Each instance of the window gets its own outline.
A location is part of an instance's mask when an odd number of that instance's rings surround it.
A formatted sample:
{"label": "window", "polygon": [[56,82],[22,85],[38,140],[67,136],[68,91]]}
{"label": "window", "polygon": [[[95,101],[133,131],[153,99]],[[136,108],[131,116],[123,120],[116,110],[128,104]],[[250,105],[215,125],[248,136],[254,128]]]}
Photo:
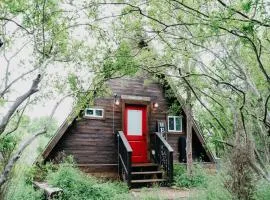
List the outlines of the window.
{"label": "window", "polygon": [[127,127],[127,134],[130,135],[141,136],[142,134],[142,112],[143,114],[142,110],[128,110],[128,115],[127,120],[128,118]]}
{"label": "window", "polygon": [[171,132],[182,132],[182,116],[168,116],[168,131]]}
{"label": "window", "polygon": [[104,118],[104,109],[96,108],[86,108],[85,111],[85,117],[98,118]]}

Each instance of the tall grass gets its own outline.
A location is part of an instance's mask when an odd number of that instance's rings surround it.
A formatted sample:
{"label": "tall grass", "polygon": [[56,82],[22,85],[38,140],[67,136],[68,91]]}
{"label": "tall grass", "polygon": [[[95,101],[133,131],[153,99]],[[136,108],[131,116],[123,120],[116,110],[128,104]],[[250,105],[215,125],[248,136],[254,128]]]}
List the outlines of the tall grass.
{"label": "tall grass", "polygon": [[118,182],[102,181],[90,176],[88,176],[77,168],[69,164],[64,163],[66,164],[62,164],[56,172],[52,172],[48,174],[47,179],[48,183],[54,186],[59,187],[63,189],[63,194],[57,199],[66,200],[85,200],[89,199],[94,200],[100,200],[117,199],[120,195],[125,194],[129,191],[125,184]]}
{"label": "tall grass", "polygon": [[199,165],[194,165],[193,169],[192,170],[192,174],[190,177],[187,173],[186,166],[178,164],[175,164],[174,167],[174,185],[178,187],[192,188],[197,187],[205,187],[207,178],[207,175],[203,168]]}
{"label": "tall grass", "polygon": [[5,193],[3,197],[4,200],[41,200],[45,199],[42,191],[34,189],[33,185],[29,178],[28,173],[29,175],[30,166],[28,165],[16,165],[15,169],[13,171],[13,176],[11,180],[7,183],[7,187],[5,191],[4,190]]}

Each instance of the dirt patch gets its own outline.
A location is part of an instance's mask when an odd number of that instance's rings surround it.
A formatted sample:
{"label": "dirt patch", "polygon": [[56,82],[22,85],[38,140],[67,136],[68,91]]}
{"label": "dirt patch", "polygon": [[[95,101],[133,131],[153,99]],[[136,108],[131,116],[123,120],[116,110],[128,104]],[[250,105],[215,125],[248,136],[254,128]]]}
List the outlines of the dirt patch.
{"label": "dirt patch", "polygon": [[157,188],[150,188],[134,189],[130,190],[130,192],[134,198],[135,199],[147,199],[170,200],[176,200],[181,199],[179,200],[187,199],[191,196],[190,195],[195,193],[196,191],[197,190],[185,189],[181,189],[165,187],[159,187]]}

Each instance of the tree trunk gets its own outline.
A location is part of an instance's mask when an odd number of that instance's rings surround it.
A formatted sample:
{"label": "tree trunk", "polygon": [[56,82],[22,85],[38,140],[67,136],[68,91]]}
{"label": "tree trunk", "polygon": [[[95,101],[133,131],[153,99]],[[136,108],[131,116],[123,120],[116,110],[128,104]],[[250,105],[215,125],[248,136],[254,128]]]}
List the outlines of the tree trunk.
{"label": "tree trunk", "polygon": [[9,174],[11,171],[13,167],[17,161],[21,156],[23,152],[38,136],[43,134],[46,133],[46,129],[45,129],[38,132],[32,136],[28,139],[23,142],[19,148],[14,154],[9,161],[7,165],[6,165],[1,173],[0,178],[0,187],[7,181]]}
{"label": "tree trunk", "polygon": [[193,161],[192,154],[192,123],[191,106],[191,92],[188,88],[187,95],[186,118],[186,148],[187,166],[187,172],[190,177],[192,174],[192,159]]}

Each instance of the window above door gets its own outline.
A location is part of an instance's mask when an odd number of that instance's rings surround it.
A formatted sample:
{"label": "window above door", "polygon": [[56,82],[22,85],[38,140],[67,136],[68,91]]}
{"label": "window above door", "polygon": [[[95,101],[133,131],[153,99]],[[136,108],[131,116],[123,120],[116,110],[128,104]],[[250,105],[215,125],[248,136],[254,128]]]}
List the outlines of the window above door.
{"label": "window above door", "polygon": [[168,132],[182,132],[182,116],[168,116]]}

